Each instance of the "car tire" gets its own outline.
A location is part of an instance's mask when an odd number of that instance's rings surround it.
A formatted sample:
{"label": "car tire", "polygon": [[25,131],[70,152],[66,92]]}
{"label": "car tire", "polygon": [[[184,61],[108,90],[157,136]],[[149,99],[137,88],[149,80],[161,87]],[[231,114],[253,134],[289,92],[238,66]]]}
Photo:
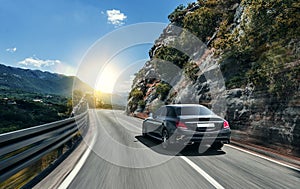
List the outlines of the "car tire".
{"label": "car tire", "polygon": [[162,133],[161,137],[162,135],[162,141],[161,145],[163,149],[168,149],[169,145],[170,145],[169,140],[169,131],[168,133],[167,129],[163,129]]}
{"label": "car tire", "polygon": [[211,148],[217,150],[221,150],[221,148],[222,148],[224,144],[220,142],[214,142],[211,146]]}

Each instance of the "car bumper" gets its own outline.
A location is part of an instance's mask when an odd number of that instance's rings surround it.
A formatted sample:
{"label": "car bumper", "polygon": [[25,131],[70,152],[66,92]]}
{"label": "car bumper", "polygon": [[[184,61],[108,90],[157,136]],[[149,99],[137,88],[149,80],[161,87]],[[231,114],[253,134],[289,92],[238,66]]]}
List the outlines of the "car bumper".
{"label": "car bumper", "polygon": [[221,131],[207,132],[202,132],[186,131],[181,129],[177,129],[173,134],[170,141],[172,143],[181,143],[185,144],[202,143],[206,143],[210,144],[214,142],[221,142],[227,144],[231,143],[230,142],[231,129],[222,129]]}

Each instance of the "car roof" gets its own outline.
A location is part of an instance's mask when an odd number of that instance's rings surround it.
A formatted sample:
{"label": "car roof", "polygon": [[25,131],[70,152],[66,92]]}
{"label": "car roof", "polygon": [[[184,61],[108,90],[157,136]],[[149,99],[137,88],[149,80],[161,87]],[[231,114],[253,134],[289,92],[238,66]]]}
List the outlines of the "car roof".
{"label": "car roof", "polygon": [[205,107],[205,106],[198,104],[172,104],[168,105],[164,105],[167,107]]}

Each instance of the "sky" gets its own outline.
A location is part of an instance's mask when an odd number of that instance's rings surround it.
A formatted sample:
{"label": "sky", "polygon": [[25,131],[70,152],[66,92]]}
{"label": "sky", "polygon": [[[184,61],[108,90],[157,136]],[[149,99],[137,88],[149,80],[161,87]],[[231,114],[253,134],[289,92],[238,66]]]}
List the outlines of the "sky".
{"label": "sky", "polygon": [[[169,23],[167,16],[180,4],[186,5],[194,0],[153,0],[149,1],[133,0],[33,0],[0,0],[0,63],[10,66],[32,69],[36,69],[69,75],[77,75],[81,63],[88,51],[100,40],[114,31],[135,24],[150,22]],[[130,52],[131,56],[135,53],[141,59],[147,59],[149,49],[151,44],[143,45],[134,52]],[[141,61],[135,60],[141,65]],[[96,84],[87,81],[91,85]],[[84,77],[80,79],[86,81]],[[113,89],[107,89],[108,92]]]}

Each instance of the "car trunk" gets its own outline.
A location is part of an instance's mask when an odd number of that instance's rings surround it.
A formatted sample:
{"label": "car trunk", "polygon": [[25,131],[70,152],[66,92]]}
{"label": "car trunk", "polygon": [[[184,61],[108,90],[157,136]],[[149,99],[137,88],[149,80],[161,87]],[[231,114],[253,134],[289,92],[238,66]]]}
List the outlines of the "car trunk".
{"label": "car trunk", "polygon": [[224,120],[222,118],[214,116],[180,116],[180,121],[184,123],[187,127],[189,129],[194,131],[203,132],[207,132],[218,131],[222,129]]}

